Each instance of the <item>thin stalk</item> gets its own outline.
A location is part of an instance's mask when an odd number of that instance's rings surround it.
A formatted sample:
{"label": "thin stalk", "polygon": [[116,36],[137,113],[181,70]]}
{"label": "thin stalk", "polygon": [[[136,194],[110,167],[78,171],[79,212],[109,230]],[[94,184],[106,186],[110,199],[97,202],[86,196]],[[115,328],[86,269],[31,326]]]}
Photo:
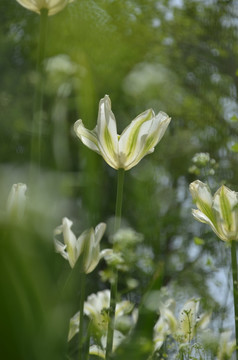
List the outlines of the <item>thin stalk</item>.
{"label": "thin stalk", "polygon": [[36,71],[37,77],[37,81],[34,99],[33,118],[32,128],[31,147],[31,167],[33,167],[35,163],[40,169],[41,157],[41,148],[42,126],[42,112],[43,96],[44,76],[43,61],[45,57],[45,50],[47,30],[48,16],[48,9],[42,9],[40,15],[40,30],[38,47],[37,58]]}
{"label": "thin stalk", "polygon": [[87,331],[87,335],[85,343],[85,360],[88,360],[89,359],[89,355],[90,339],[92,325],[91,320],[89,320]]}
{"label": "thin stalk", "polygon": [[[106,356],[106,360],[109,359],[112,352],[113,344],[114,325],[115,321],[115,313],[117,297],[118,272],[116,266],[113,269],[113,276],[111,284],[110,306],[109,311],[108,331],[107,335]],[[115,212],[115,216],[114,233],[120,228],[121,222],[122,203],[123,197],[124,174],[125,173],[124,169],[118,169],[117,190],[116,205]]]}
{"label": "thin stalk", "polygon": [[80,278],[80,307],[79,312],[80,310],[79,327],[79,360],[83,360],[83,351],[84,333],[84,309],[85,291],[85,285],[86,275],[82,270]]}
{"label": "thin stalk", "polygon": [[234,240],[232,241],[231,242],[231,253],[232,267],[233,287],[234,306],[235,320],[235,327],[236,345],[236,360],[238,360],[238,315],[238,283],[237,264],[236,244],[236,241]]}

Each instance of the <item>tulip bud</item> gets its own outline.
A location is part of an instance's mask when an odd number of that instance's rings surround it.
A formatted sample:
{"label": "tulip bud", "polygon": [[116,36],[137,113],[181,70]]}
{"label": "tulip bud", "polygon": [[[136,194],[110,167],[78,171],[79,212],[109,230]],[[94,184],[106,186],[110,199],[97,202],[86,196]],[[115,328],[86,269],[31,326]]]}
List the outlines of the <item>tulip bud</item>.
{"label": "tulip bud", "polygon": [[20,220],[23,218],[26,204],[26,195],[25,195],[27,188],[26,184],[20,183],[18,183],[13,185],[9,194],[7,202],[7,212],[10,217],[15,219]]}

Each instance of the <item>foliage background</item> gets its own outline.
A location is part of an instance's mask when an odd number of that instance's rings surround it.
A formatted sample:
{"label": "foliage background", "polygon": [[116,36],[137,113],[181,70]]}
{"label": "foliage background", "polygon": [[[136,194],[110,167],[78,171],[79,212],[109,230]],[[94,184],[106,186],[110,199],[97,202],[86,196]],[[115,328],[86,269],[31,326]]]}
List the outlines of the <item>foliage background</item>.
{"label": "foliage background", "polygon": [[[116,173],[100,157],[83,146],[73,133],[73,123],[81,117],[89,130],[95,127],[99,100],[106,94],[110,96],[120,132],[141,112],[151,107],[157,112],[162,109],[172,117],[172,121],[164,137],[153,154],[145,158],[137,167],[126,173],[123,208],[124,222],[145,237],[137,252],[144,266],[138,266],[132,275],[140,281],[141,287],[133,292],[138,298],[147,287],[156,269],[160,269],[160,275],[153,285],[155,289],[168,285],[176,299],[182,302],[193,296],[201,297],[203,308],[213,308],[213,326],[219,329],[230,325],[229,318],[232,314],[232,302],[229,296],[230,276],[228,266],[230,262],[228,250],[207,227],[195,223],[191,215],[192,202],[188,190],[189,182],[198,179],[209,182],[214,191],[224,182],[237,192],[237,128],[238,108],[237,104],[238,10],[236,1],[218,0],[124,0],[76,0],[59,13],[49,18],[45,61],[46,81],[43,107],[44,111],[42,158],[42,169],[37,181],[28,190],[31,206],[31,214],[23,228],[5,221],[5,205],[12,183],[29,182],[29,168],[33,96],[37,79],[35,68],[39,35],[39,16],[21,7],[16,1],[2,0],[0,16],[0,64],[1,74],[0,93],[1,119],[0,124],[1,190],[1,226],[2,248],[0,255],[1,288],[5,296],[0,298],[2,343],[3,353],[16,352],[18,359],[41,358],[44,351],[45,358],[66,358],[68,319],[78,309],[77,272],[73,273],[66,285],[67,291],[61,289],[69,273],[68,264],[53,251],[52,238],[53,229],[60,223],[63,216],[73,219],[76,233],[101,221],[108,221],[113,217],[115,203]],[[208,152],[218,165],[212,177],[204,169],[198,174],[189,172],[193,156],[199,152]],[[95,270],[89,277],[87,290],[89,294],[105,287]],[[194,236],[204,238],[204,244],[199,246],[194,243]],[[110,226],[102,247],[108,247]],[[42,346],[46,341],[54,346]],[[102,270],[106,264],[100,263]]]}

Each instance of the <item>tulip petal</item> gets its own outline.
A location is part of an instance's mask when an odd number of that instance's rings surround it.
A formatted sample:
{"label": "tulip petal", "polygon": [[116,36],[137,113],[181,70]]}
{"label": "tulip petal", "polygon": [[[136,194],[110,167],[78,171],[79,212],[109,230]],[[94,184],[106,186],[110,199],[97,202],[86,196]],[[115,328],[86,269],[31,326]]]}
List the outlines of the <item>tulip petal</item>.
{"label": "tulip petal", "polygon": [[211,226],[212,229],[219,238],[224,241],[228,241],[227,240],[219,231],[213,223],[209,218],[209,217],[205,215],[202,211],[196,209],[192,209],[192,214],[196,220],[201,221],[199,222],[205,223]]}
{"label": "tulip petal", "polygon": [[195,329],[198,310],[199,303],[196,299],[192,299],[188,301],[187,301],[183,307],[179,315],[179,322],[178,329],[179,327],[178,334],[181,342],[184,342],[191,341],[195,334]]}
{"label": "tulip petal", "polygon": [[208,185],[198,180],[190,184],[189,189],[193,198],[193,199],[197,206],[199,210],[205,214],[210,220],[212,222],[215,224],[216,220],[212,209],[212,201],[213,203],[212,195],[208,186]]}
{"label": "tulip petal", "polygon": [[97,126],[98,146],[101,154],[106,162],[115,169],[119,169],[118,156],[118,139],[116,122],[115,117],[111,109],[111,102],[109,96],[105,95],[105,97],[100,100],[99,107],[99,111],[98,115]]}
{"label": "tulip petal", "polygon": [[105,351],[100,348],[99,346],[94,344],[95,345],[91,345],[89,348],[89,355],[94,355],[103,359],[105,359]]}
{"label": "tulip petal", "polygon": [[[150,108],[136,117],[124,130],[121,135],[119,141],[119,155],[120,159],[121,167],[124,167],[124,164],[132,162],[137,155],[141,148],[138,139],[140,137],[146,132],[146,128],[143,132],[143,134],[140,134],[142,128],[142,124],[147,122],[153,118],[154,118],[154,113]],[[147,125],[148,128],[148,122]]]}
{"label": "tulip petal", "polygon": [[134,157],[131,162],[130,159],[126,159],[126,164],[125,169],[128,170],[136,165],[142,158],[148,154],[153,152],[155,147],[163,136],[171,120],[165,112],[160,112],[158,115],[142,124],[138,135],[137,144],[137,148],[134,153]]}
{"label": "tulip petal", "polygon": [[74,125],[74,130],[76,134],[85,145],[92,150],[100,154],[101,154],[98,145],[98,141],[97,137],[96,132],[95,130],[89,131],[91,130],[86,129],[84,125],[83,124],[82,120],[77,120]]}
{"label": "tulip petal", "polygon": [[214,200],[213,207],[218,219],[217,221],[220,226],[221,231],[228,240],[233,240],[237,238],[238,231],[237,226],[238,228],[237,219],[237,211],[238,197],[237,193],[231,190],[224,185],[218,189],[214,196]]}
{"label": "tulip petal", "polygon": [[86,232],[85,233],[85,242],[83,260],[84,258],[84,270],[86,274],[87,274],[93,271],[97,265],[100,259],[100,255],[99,253],[100,251],[99,244],[95,245],[95,236],[93,228],[92,228]]}
{"label": "tulip petal", "polygon": [[67,246],[63,244],[59,241],[56,239],[54,239],[55,250],[57,254],[58,253],[62,255],[62,257],[64,257],[67,261],[68,259],[68,254],[66,250],[66,248]]}
{"label": "tulip petal", "polygon": [[106,229],[106,225],[105,223],[102,223],[98,224],[95,228],[95,243],[97,246],[100,242],[103,236]]}
{"label": "tulip petal", "polygon": [[69,220],[69,219],[65,217],[62,222],[62,230],[63,234],[64,242],[67,247],[68,258],[71,268],[73,268],[77,260],[76,244],[76,240],[77,241],[75,236],[71,229],[73,222]]}

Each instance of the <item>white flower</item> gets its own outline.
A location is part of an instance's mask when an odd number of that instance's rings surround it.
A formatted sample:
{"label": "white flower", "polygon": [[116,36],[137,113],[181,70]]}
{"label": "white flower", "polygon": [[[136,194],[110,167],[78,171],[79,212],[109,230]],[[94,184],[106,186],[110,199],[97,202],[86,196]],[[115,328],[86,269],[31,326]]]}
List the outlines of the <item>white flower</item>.
{"label": "white flower", "polygon": [[68,261],[72,269],[74,267],[80,255],[83,253],[82,259],[83,263],[83,269],[86,274],[92,272],[95,268],[101,258],[100,249],[100,242],[104,233],[106,228],[106,224],[101,223],[96,226],[95,230],[92,228],[85,231],[77,239],[71,229],[73,223],[69,219],[65,217],[62,221],[62,225],[61,225],[55,229],[54,234],[55,236],[63,233],[63,238],[64,244],[57,240],[56,238],[54,239],[56,252],[60,253]]}
{"label": "white flower", "polygon": [[192,210],[193,215],[198,221],[209,224],[212,229],[221,240],[225,241],[238,240],[238,193],[231,190],[224,185],[219,188],[213,198],[209,186],[198,180],[190,184],[190,191],[192,195],[193,199],[196,204],[198,208]]}
{"label": "white flower", "polygon": [[[89,354],[91,355],[95,355],[104,359],[106,358],[106,346],[107,338],[106,336],[102,336],[100,343],[100,345],[95,345],[90,346],[89,350]],[[125,334],[124,336],[120,331],[116,330],[114,330],[113,335],[113,347],[112,351],[114,352],[116,349],[121,343],[125,338]]]}
{"label": "white flower", "polygon": [[75,0],[17,0],[17,2],[27,9],[37,13],[40,14],[41,10],[43,9],[47,9],[48,11],[48,15],[53,15],[57,13],[63,9],[66,5]]}
{"label": "white flower", "polygon": [[232,355],[236,348],[236,341],[234,340],[230,340],[231,334],[232,334],[231,331],[226,331],[222,333],[221,334],[219,341],[219,348],[218,352],[217,357],[218,360],[230,359],[232,356]]}
{"label": "white flower", "polygon": [[22,219],[22,218],[24,214],[26,203],[26,195],[25,195],[27,188],[26,184],[22,183],[18,183],[13,185],[9,194],[7,202],[7,212],[10,217],[14,218],[14,217],[18,220]]}
{"label": "white flower", "polygon": [[178,320],[178,330],[176,336],[179,342],[186,343],[186,342],[190,342],[193,338],[195,334],[197,319],[198,316],[199,302],[193,298],[185,303],[181,311],[180,312]]}
{"label": "white flower", "polygon": [[[99,292],[95,294],[91,294],[84,303],[84,314],[90,318],[92,322],[92,326],[93,330],[97,337],[101,339],[101,345],[105,344],[105,337],[107,336],[109,311],[110,301],[110,290],[99,291]],[[115,317],[115,329],[119,331],[119,330],[127,325],[126,317],[129,316],[130,324],[130,328],[133,326],[136,318],[133,314],[133,305],[130,301],[124,300],[116,304]],[[69,342],[75,334],[79,331],[79,325],[80,313],[78,312],[70,319],[70,327],[68,337]]]}
{"label": "white flower", "polygon": [[191,299],[186,302],[183,307],[179,314],[177,319],[174,314],[175,310],[175,304],[174,300],[170,299],[164,304],[161,304],[159,308],[160,310],[160,316],[157,322],[154,327],[154,351],[160,349],[166,338],[169,335],[173,336],[176,341],[180,343],[184,343],[191,342],[196,333],[198,329],[202,330],[206,328],[210,320],[211,314],[207,312],[202,314],[198,317],[199,303],[199,299]]}
{"label": "white flower", "polygon": [[159,308],[160,308],[160,316],[154,327],[154,334],[153,338],[154,344],[154,349],[155,351],[161,348],[166,337],[171,334],[175,332],[177,329],[178,324],[173,312],[174,312],[175,302],[171,299],[169,299],[165,304],[161,304]]}
{"label": "white flower", "polygon": [[146,155],[153,152],[155,147],[163,136],[171,120],[168,115],[163,112],[159,112],[156,116],[151,109],[146,111],[139,115],[132,121],[130,125],[125,128],[121,135],[117,135],[117,127],[115,117],[111,109],[111,102],[109,96],[105,95],[103,99],[100,100],[98,117],[97,121],[97,125],[94,130],[87,130],[84,126],[82,120],[75,121],[74,129],[77,135],[84,144],[92,150],[100,154],[109,165],[115,169],[123,168],[124,170],[128,170],[135,166]]}

